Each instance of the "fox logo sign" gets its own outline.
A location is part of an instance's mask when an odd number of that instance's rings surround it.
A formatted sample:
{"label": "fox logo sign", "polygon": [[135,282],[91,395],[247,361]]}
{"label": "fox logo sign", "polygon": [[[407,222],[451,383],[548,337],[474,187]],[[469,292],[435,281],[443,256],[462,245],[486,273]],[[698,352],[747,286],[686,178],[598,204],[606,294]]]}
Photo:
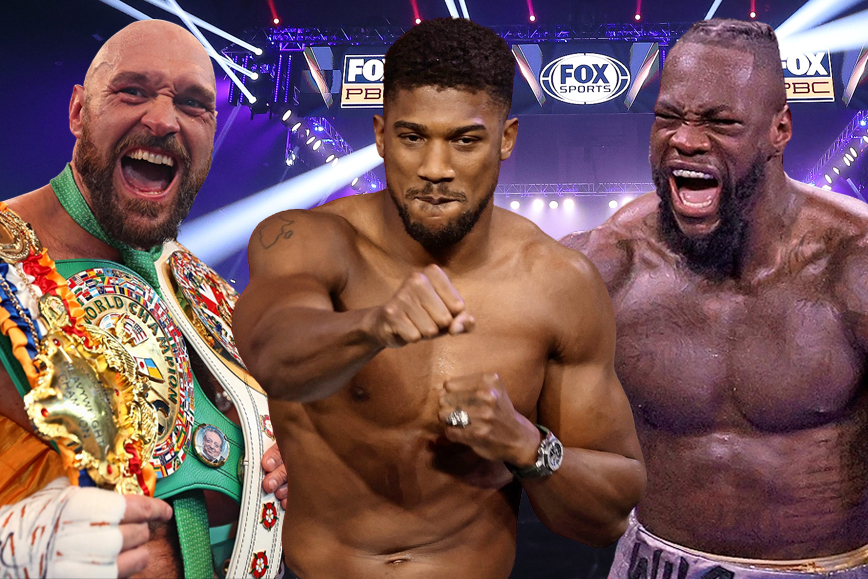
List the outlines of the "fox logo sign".
{"label": "fox logo sign", "polygon": [[382,106],[383,98],[383,76],[385,57],[381,55],[345,55],[344,62],[341,103],[341,108],[377,108]]}
{"label": "fox logo sign", "polygon": [[830,55],[828,51],[811,52],[782,55],[781,59],[788,101],[819,102],[831,102],[835,100]]}
{"label": "fox logo sign", "polygon": [[605,55],[589,53],[577,53],[558,58],[547,65],[540,74],[540,81],[545,92],[556,99],[569,103],[582,105],[602,103],[614,99],[626,90],[630,82],[630,71],[620,62]]}

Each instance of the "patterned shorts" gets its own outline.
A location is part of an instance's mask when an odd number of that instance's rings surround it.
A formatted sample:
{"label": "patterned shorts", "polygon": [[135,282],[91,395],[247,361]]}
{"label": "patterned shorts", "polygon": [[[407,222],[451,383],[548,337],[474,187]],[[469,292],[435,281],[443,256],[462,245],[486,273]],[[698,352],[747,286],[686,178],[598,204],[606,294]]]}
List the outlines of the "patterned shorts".
{"label": "patterned shorts", "polygon": [[835,556],[795,561],[767,561],[724,557],[689,549],[659,538],[647,531],[631,513],[628,530],[619,541],[614,561],[608,579],[812,579],[817,578],[840,579],[868,579],[868,545],[851,552]]}

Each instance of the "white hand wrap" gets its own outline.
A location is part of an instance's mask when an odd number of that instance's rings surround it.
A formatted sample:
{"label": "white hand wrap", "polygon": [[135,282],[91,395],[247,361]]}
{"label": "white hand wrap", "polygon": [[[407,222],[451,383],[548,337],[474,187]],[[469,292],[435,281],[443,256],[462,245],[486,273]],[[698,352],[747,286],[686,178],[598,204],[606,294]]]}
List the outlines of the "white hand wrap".
{"label": "white hand wrap", "polygon": [[117,578],[117,558],[122,546],[122,537],[118,524],[124,516],[127,501],[117,493],[92,487],[72,487],[65,476],[54,481],[37,493],[17,503],[0,507],[0,578],[40,578],[45,577],[68,578]]}

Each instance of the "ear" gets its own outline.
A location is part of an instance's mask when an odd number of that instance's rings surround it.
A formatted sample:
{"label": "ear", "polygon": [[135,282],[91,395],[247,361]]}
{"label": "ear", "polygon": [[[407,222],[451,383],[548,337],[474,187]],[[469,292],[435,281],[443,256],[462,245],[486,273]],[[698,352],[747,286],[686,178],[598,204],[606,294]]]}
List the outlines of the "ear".
{"label": "ear", "polygon": [[385,121],[383,115],[374,115],[373,121],[375,137],[375,141],[378,153],[381,158],[384,158],[384,142],[385,138],[384,134],[385,128]]}
{"label": "ear", "polygon": [[69,106],[69,124],[71,133],[78,139],[82,136],[82,121],[85,98],[85,92],[82,85],[75,85],[72,94]]}
{"label": "ear", "polygon": [[782,156],[784,149],[792,136],[792,118],[789,106],[785,105],[783,109],[775,115],[772,123],[770,136],[771,143],[774,150],[773,156]]}
{"label": "ear", "polygon": [[504,125],[500,156],[501,161],[505,161],[510,157],[516,142],[518,125],[520,123],[516,117],[511,119],[507,119]]}

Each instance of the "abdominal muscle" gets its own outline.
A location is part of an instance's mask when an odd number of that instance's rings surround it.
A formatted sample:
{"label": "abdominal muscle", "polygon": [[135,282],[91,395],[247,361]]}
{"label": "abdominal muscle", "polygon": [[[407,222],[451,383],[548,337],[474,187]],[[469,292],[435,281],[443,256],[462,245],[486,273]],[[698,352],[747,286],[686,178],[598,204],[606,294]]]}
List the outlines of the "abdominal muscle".
{"label": "abdominal muscle", "polygon": [[287,466],[289,496],[283,526],[283,546],[286,563],[301,579],[406,577],[411,578],[462,576],[484,579],[507,579],[515,557],[516,522],[520,490],[502,463],[485,461],[466,447],[445,441],[435,425],[391,425],[381,428],[344,409],[325,408],[320,412],[299,404],[272,401],[272,416],[281,415],[286,418],[275,425],[278,443]]}

